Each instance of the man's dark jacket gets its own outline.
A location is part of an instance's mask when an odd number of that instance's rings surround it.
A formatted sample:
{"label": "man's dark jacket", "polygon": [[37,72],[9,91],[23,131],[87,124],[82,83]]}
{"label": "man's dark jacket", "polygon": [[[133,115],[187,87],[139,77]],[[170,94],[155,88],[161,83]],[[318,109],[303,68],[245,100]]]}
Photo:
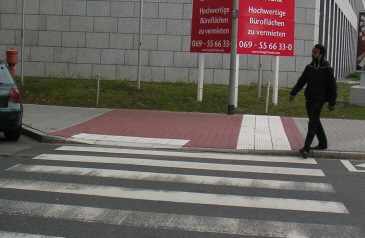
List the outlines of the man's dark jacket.
{"label": "man's dark jacket", "polygon": [[295,95],[307,84],[304,94],[307,101],[317,102],[322,103],[328,102],[330,106],[334,106],[336,104],[337,92],[337,87],[335,77],[334,79],[333,69],[330,65],[327,60],[321,59],[319,66],[313,61],[308,65],[306,67],[301,76],[292,90],[291,89],[290,95]]}

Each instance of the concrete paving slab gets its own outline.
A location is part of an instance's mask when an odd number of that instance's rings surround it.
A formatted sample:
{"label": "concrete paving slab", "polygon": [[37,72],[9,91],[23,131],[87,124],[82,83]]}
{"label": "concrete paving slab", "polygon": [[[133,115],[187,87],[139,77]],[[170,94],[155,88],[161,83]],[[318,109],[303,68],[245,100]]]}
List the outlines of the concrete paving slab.
{"label": "concrete paving slab", "polygon": [[[335,119],[321,119],[322,124],[326,133],[328,141],[328,150],[332,151],[355,152],[365,152],[365,120],[357,120]],[[308,118],[293,118],[301,134],[305,138],[307,132],[308,122]],[[318,141],[316,138],[313,142],[313,146],[318,145]]]}
{"label": "concrete paving slab", "polygon": [[43,132],[48,133],[61,130],[82,123],[99,116],[105,113],[114,110],[112,109],[86,108],[75,107],[53,106],[44,105],[28,104],[24,104],[23,124],[35,129]]}

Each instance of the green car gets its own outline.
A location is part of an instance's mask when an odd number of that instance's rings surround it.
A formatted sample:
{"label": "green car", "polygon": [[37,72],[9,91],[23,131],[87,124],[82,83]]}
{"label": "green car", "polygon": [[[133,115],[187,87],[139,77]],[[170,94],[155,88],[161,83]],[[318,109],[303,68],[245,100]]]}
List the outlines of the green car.
{"label": "green car", "polygon": [[16,141],[18,140],[21,134],[22,125],[23,107],[20,96],[19,91],[13,78],[6,63],[0,61],[0,132],[3,132],[5,137],[7,140]]}

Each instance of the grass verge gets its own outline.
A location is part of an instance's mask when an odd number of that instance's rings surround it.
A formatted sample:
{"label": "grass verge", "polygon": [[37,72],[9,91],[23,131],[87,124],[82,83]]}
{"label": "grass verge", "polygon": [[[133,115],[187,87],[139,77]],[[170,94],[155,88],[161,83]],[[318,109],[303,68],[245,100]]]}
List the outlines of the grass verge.
{"label": "grass verge", "polygon": [[[20,86],[23,103],[49,105],[53,105],[77,107],[90,107],[113,108],[137,109],[213,113],[221,113],[226,114],[228,110],[228,101],[229,89],[228,85],[204,85],[203,102],[196,101],[197,95],[197,84],[190,84],[181,82],[173,83],[142,82],[140,91],[137,89],[136,82],[132,81],[126,81],[104,80],[100,81],[100,88],[99,105],[96,107],[96,102],[97,84],[96,80],[86,79],[70,79],[40,78],[26,77],[24,80],[24,85]],[[322,113],[322,118],[358,119],[365,120],[365,107],[349,105],[350,89],[353,85],[345,83],[338,83],[338,103],[334,112],[329,112],[325,107]],[[294,117],[306,117],[305,104],[303,90],[298,94],[293,103],[288,102],[289,93],[290,89],[282,88],[279,90],[278,105],[272,105],[272,88],[270,91],[270,95],[268,115],[272,115]],[[238,106],[235,110],[235,114],[248,114],[265,115],[266,91],[266,87],[262,87],[262,93],[261,98],[257,98],[257,86],[239,86]]]}

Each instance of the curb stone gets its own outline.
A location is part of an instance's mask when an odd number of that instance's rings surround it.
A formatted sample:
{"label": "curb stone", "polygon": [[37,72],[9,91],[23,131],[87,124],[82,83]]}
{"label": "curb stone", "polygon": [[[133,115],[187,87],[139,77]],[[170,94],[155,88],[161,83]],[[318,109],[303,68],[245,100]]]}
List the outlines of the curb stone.
{"label": "curb stone", "polygon": [[[254,150],[240,150],[230,149],[208,148],[199,148],[187,147],[183,147],[178,150],[189,151],[210,152],[225,153],[229,153],[242,154],[249,155],[247,154],[255,155],[278,156],[287,156],[298,157],[300,152],[296,151],[288,151]],[[313,152],[311,150],[309,158],[328,159],[340,159],[361,160],[365,160],[365,153],[359,152],[351,152],[329,151],[319,151]],[[56,141],[60,143],[67,142],[67,138],[63,137],[53,136],[47,134],[47,133],[37,130],[26,125],[23,125],[22,134],[23,134],[43,143],[52,143]],[[141,149],[140,147],[137,148]]]}
{"label": "curb stone", "polygon": [[30,137],[40,142],[47,143],[51,143],[54,141],[66,141],[66,138],[62,137],[54,136],[49,135],[44,132],[40,131],[23,124],[22,130],[22,134]]}

